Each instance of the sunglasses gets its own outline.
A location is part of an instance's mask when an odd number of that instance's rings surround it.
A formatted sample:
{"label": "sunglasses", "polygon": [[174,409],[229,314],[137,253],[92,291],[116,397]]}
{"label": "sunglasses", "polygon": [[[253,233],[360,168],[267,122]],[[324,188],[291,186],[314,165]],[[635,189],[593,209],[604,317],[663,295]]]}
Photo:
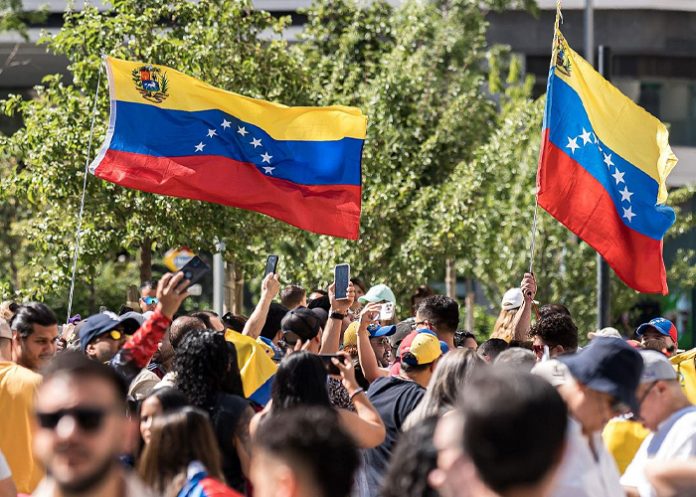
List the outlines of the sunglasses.
{"label": "sunglasses", "polygon": [[102,425],[105,417],[109,411],[101,408],[78,407],[67,409],[63,409],[53,412],[36,412],[39,424],[42,428],[54,430],[62,419],[67,416],[72,417],[80,429],[85,432],[96,432]]}
{"label": "sunglasses", "polygon": [[123,335],[121,331],[117,330],[111,330],[106,336],[110,337],[112,340],[117,341],[121,340],[121,339]]}
{"label": "sunglasses", "polygon": [[159,301],[158,299],[159,298],[147,296],[149,297],[144,297],[143,300],[147,305],[157,304]]}

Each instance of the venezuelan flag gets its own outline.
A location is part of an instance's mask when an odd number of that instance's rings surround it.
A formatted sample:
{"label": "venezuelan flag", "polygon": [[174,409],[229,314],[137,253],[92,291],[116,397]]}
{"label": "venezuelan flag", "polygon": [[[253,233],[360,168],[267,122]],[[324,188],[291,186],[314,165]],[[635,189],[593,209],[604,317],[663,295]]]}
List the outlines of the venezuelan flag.
{"label": "venezuelan flag", "polygon": [[308,231],[352,239],[358,238],[361,203],[361,159],[366,130],[366,118],[358,109],[344,106],[318,107],[291,107],[246,97],[216,88],[165,66],[149,65],[106,57],[105,63],[108,74],[111,106],[109,128],[105,142],[89,170],[98,177],[126,187],[154,193],[218,203],[263,213]]}
{"label": "venezuelan flag", "polygon": [[561,33],[557,31],[548,83],[542,145],[537,178],[537,198],[540,205],[569,229],[600,253],[621,279],[629,286],[641,292],[667,294],[668,290],[662,253],[664,233],[675,221],[674,210],[662,204],[667,200],[666,178],[678,161],[669,147],[667,129],[662,123],[621,93],[570,48]]}
{"label": "venezuelan flag", "polygon": [[237,359],[240,370],[245,397],[261,405],[265,405],[270,400],[272,383],[277,367],[266,352],[264,347],[251,337],[228,329],[225,333],[225,339],[234,344],[237,352]]}

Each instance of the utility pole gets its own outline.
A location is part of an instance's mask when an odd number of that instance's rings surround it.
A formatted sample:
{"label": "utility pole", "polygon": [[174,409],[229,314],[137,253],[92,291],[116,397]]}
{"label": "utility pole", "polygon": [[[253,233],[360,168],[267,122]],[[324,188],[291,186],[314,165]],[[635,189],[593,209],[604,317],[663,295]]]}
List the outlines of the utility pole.
{"label": "utility pole", "polygon": [[221,241],[216,241],[215,246],[216,252],[213,257],[213,307],[215,312],[222,316],[224,312],[225,280],[225,275],[223,253],[225,249],[225,244]]}

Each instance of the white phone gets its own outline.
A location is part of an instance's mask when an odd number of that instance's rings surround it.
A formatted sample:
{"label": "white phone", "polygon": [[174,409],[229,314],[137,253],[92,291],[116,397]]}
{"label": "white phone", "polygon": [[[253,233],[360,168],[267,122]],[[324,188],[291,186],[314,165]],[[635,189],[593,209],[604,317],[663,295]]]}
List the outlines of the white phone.
{"label": "white phone", "polygon": [[394,317],[394,312],[395,308],[392,302],[383,303],[380,311],[379,320],[382,321],[391,321]]}

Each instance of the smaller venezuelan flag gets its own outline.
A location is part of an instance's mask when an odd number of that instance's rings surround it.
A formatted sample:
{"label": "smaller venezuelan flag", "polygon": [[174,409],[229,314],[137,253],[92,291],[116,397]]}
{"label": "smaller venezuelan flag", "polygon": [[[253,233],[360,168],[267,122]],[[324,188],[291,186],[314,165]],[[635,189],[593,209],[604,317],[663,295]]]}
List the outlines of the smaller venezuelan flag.
{"label": "smaller venezuelan flag", "polygon": [[361,204],[361,159],[367,121],[359,109],[341,106],[319,107],[291,107],[246,97],[216,88],[165,66],[150,65],[105,57],[109,83],[111,108],[108,134],[100,152],[89,170],[98,177],[125,187],[165,195],[206,201],[260,212],[305,230],[350,239],[358,239]]}
{"label": "smaller venezuelan flag", "polygon": [[267,404],[271,397],[271,389],[274,376],[277,369],[276,365],[266,352],[265,347],[258,343],[255,339],[232,330],[226,330],[224,339],[235,345],[245,397],[261,405]]}
{"label": "smaller venezuelan flag", "polygon": [[542,145],[537,178],[537,200],[543,208],[602,255],[607,262],[627,285],[640,292],[668,294],[668,290],[662,252],[664,234],[675,221],[675,213],[670,207],[663,205],[667,198],[666,178],[678,161],[669,147],[667,129],[662,123],[621,93],[570,48],[561,33],[557,30],[548,82]]}

